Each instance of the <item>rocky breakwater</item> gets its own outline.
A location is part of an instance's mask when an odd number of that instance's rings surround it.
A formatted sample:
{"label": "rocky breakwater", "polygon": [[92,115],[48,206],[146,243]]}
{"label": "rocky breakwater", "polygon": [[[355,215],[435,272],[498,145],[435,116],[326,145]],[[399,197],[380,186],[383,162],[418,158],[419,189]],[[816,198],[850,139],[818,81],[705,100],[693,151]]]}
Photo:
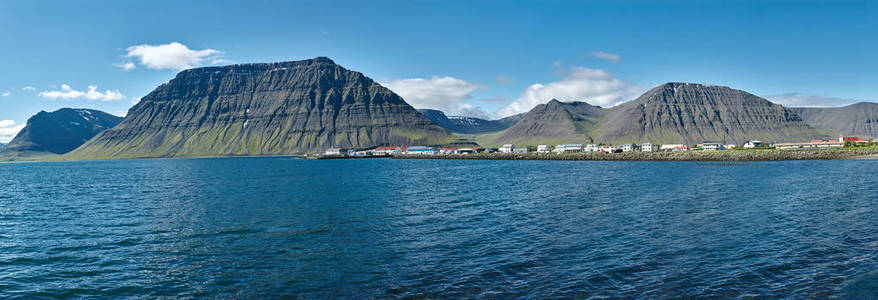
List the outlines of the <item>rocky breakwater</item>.
{"label": "rocky breakwater", "polygon": [[868,148],[855,148],[816,150],[752,150],[718,151],[661,152],[634,152],[605,154],[601,153],[493,153],[438,155],[399,155],[393,157],[399,159],[463,159],[486,160],[589,160],[612,161],[767,161],[790,160],[820,160],[843,159],[878,158],[878,146]]}

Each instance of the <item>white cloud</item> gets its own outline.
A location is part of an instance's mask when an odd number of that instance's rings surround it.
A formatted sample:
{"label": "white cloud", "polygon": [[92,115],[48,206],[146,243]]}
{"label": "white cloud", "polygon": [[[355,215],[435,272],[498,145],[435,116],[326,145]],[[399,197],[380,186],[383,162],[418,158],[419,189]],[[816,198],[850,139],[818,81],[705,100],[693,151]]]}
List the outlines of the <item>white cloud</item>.
{"label": "white cloud", "polygon": [[125,63],[114,64],[113,66],[121,68],[125,71],[129,71],[135,69],[136,69],[136,65],[132,62],[123,62]]}
{"label": "white cloud", "polygon": [[11,95],[12,93],[9,91],[7,91],[1,94],[0,95],[0,96],[4,97],[7,97]]}
{"label": "white cloud", "polygon": [[787,94],[772,95],[765,98],[775,103],[790,107],[828,107],[839,106],[861,102],[860,100],[845,98],[821,96],[799,93],[785,93]]}
{"label": "white cloud", "polygon": [[25,127],[24,125],[16,125],[16,122],[12,120],[0,120],[0,142],[7,143],[11,140],[17,135],[19,131]]}
{"label": "white cloud", "polygon": [[224,52],[212,49],[197,50],[193,50],[182,44],[177,42],[173,42],[168,44],[152,45],[145,44],[128,47],[126,57],[138,60],[139,63],[151,69],[162,70],[166,69],[177,70],[181,70],[201,66],[206,60],[214,63],[221,62],[220,57]]}
{"label": "white cloud", "polygon": [[562,63],[561,61],[555,61],[551,64],[553,64],[553,66],[557,67],[561,67]]}
{"label": "white cloud", "polygon": [[590,56],[608,61],[612,63],[617,63],[621,61],[621,57],[617,54],[600,51],[594,51],[589,54]]}
{"label": "white cloud", "polygon": [[443,77],[435,76],[429,79],[417,78],[393,80],[382,84],[401,96],[408,103],[417,108],[425,108],[441,110],[449,115],[457,115],[479,117],[486,117],[487,113],[479,107],[465,103],[467,100],[472,98],[472,93],[479,89],[485,88],[481,85],[472,83],[459,79],[447,76]]}
{"label": "white cloud", "polygon": [[597,105],[605,107],[612,106],[633,99],[641,94],[645,88],[617,79],[614,75],[603,70],[575,67],[559,81],[546,84],[537,83],[528,87],[509,105],[499,110],[496,114],[501,117],[527,112],[538,104],[546,103],[554,98],[563,101],[583,101],[593,105]]}
{"label": "white cloud", "polygon": [[33,91],[37,89],[31,86],[26,86],[21,89],[24,91]]}
{"label": "white cloud", "polygon": [[80,91],[72,89],[72,87],[66,84],[61,84],[61,90],[49,91],[44,91],[39,93],[38,96],[50,99],[77,99],[84,98],[90,100],[112,101],[124,99],[124,95],[121,94],[118,89],[114,90],[107,90],[103,92],[98,91],[96,85],[89,85],[87,91]]}

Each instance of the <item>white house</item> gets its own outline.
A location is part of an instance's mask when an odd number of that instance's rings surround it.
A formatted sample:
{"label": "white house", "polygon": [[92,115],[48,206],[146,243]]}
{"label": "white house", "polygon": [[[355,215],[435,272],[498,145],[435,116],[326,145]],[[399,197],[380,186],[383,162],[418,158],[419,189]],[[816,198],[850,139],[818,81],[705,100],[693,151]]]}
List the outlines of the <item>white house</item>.
{"label": "white house", "polygon": [[405,149],[405,154],[409,154],[410,155],[414,154],[427,155],[433,155],[438,153],[438,152],[435,148],[423,146],[412,146]]}
{"label": "white house", "polygon": [[649,143],[643,143],[641,144],[640,145],[640,151],[643,152],[652,152],[654,151],[654,147],[653,144]]}
{"label": "white house", "polygon": [[499,147],[499,152],[504,153],[512,153],[514,148],[514,145],[512,144],[504,144],[500,149]]}
{"label": "white house", "polygon": [[520,147],[515,147],[512,149],[512,153],[527,153],[529,152],[529,148],[526,146],[518,146]]}
{"label": "white house", "polygon": [[583,150],[585,152],[597,152],[599,151],[599,147],[595,144],[587,144]]}
{"label": "white house", "polygon": [[602,145],[604,146],[599,146],[598,148],[600,152],[611,153],[615,153],[618,148],[614,146],[608,145]]}
{"label": "white house", "polygon": [[710,151],[723,150],[724,148],[724,146],[723,145],[719,143],[710,142],[706,142],[702,144],[702,150],[706,151]]}
{"label": "white house", "polygon": [[342,153],[344,153],[343,149],[339,148],[329,148],[323,153],[326,155],[342,155]]}
{"label": "white house", "polygon": [[557,145],[554,150],[554,151],[559,153],[572,152],[581,152],[582,150],[582,144],[563,144],[561,145]]}
{"label": "white house", "polygon": [[544,153],[550,152],[550,147],[547,145],[538,145],[537,150],[537,152]]}
{"label": "white house", "polygon": [[748,140],[743,144],[743,148],[746,149],[750,149],[763,146],[763,144],[761,141],[757,140]]}
{"label": "white house", "polygon": [[623,144],[619,146],[619,150],[620,148],[622,152],[630,152],[634,151],[634,146],[631,144]]}

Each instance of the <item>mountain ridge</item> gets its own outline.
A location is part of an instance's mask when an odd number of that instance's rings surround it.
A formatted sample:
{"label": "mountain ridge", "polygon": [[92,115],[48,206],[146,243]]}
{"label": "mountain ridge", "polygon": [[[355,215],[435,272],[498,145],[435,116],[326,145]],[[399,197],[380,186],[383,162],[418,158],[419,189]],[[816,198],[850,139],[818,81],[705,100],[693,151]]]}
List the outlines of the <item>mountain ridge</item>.
{"label": "mountain ridge", "polygon": [[42,111],[29,118],[24,128],[4,147],[0,151],[0,156],[7,158],[21,158],[50,155],[63,154],[73,150],[104,130],[111,128],[121,122],[122,118],[99,110],[71,108],[64,108],[51,112]]}

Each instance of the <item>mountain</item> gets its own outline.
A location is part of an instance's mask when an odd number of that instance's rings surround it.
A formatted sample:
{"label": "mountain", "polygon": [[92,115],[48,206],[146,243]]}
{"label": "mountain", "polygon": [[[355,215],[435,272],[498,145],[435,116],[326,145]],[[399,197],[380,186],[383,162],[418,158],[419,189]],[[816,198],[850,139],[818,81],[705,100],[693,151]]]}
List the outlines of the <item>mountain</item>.
{"label": "mountain", "polygon": [[0,150],[2,150],[4,148],[6,144],[4,143],[0,143]]}
{"label": "mountain", "polygon": [[725,87],[686,83],[667,83],[651,89],[637,99],[608,109],[600,132],[601,140],[630,142],[643,141],[686,143],[688,144],[709,141],[741,143],[749,139],[759,139],[767,142],[782,141],[808,140],[821,134],[804,122],[800,116],[790,109],[749,93]]}
{"label": "mountain", "polygon": [[448,116],[442,111],[431,109],[419,109],[419,111],[436,124],[453,133],[468,134],[475,134],[500,131],[508,128],[520,120],[523,114],[516,115],[497,120],[487,120],[473,117],[453,116]]}
{"label": "mountain", "polygon": [[399,96],[360,73],[343,68],[326,57],[306,60],[275,63],[245,64],[184,70],[169,82],[155,89],[129,110],[127,117],[113,129],[103,132],[68,156],[73,159],[234,155],[278,155],[317,152],[331,147],[360,148],[388,145],[442,144],[452,140],[453,136],[410,106]]}
{"label": "mountain", "polygon": [[565,103],[553,98],[549,103],[538,105],[522,116],[520,120],[500,135],[499,140],[506,142],[528,144],[535,141],[564,143],[562,142],[589,142],[593,141],[591,134],[603,113],[601,107],[582,102],[573,102]]}
{"label": "mountain", "polygon": [[115,126],[121,122],[122,118],[100,111],[88,109],[78,109],[65,108],[52,112],[42,111],[28,119],[26,126],[0,151],[0,156],[7,157],[17,157],[36,156],[66,153],[78,147],[99,133]]}
{"label": "mountain", "polygon": [[878,137],[878,103],[866,102],[862,102],[842,107],[824,108],[790,108],[794,111],[807,123],[816,128],[826,135],[832,137],[842,134],[848,136],[855,136],[873,138]]}
{"label": "mountain", "polygon": [[482,139],[482,143],[558,143],[573,142],[638,143],[642,142],[691,144],[709,141],[739,143],[749,139],[759,139],[768,142],[806,140],[823,135],[805,122],[795,111],[746,92],[726,87],[687,83],[666,83],[652,89],[636,99],[610,108],[602,108],[582,102],[562,102],[555,100],[530,110],[518,123],[491,139]]}

